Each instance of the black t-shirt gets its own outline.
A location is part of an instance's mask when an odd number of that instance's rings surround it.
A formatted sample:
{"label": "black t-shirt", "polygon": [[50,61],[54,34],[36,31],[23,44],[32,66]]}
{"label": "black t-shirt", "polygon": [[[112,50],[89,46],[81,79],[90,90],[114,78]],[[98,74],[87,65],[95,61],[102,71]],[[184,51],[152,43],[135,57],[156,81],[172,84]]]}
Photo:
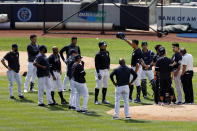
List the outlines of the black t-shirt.
{"label": "black t-shirt", "polygon": [[15,53],[11,51],[7,53],[4,57],[4,59],[8,61],[8,65],[11,69],[17,73],[18,73],[20,69],[19,58],[19,52],[15,52]]}
{"label": "black t-shirt", "polygon": [[45,69],[37,67],[37,75],[38,77],[42,77],[49,76],[50,68],[48,59],[47,59],[46,55],[39,54],[35,60],[37,63],[43,66],[44,66],[48,67]]}
{"label": "black t-shirt", "polygon": [[77,54],[81,54],[79,46],[74,46],[71,44],[68,45],[64,47],[60,50],[60,55],[63,61],[65,60],[64,56],[63,55],[64,52],[66,52],[66,59],[68,59],[71,54],[70,55],[70,50],[73,49],[75,50]]}
{"label": "black t-shirt", "polygon": [[136,72],[132,69],[126,66],[119,66],[118,68],[114,69],[112,73],[110,74],[110,78],[112,81],[113,83],[114,81],[114,77],[113,79],[114,74],[116,77],[118,87],[119,86],[129,85],[130,81],[130,76],[132,73],[133,77],[133,82],[137,77],[137,76]]}
{"label": "black t-shirt", "polygon": [[57,71],[60,72],[61,70],[61,64],[60,57],[57,53],[57,55],[54,54],[50,55],[48,59],[50,66],[50,71],[53,76],[53,71]]}
{"label": "black t-shirt", "polygon": [[110,56],[108,51],[100,51],[96,54],[95,59],[95,66],[97,73],[99,73],[99,69],[109,69],[110,67]]}
{"label": "black t-shirt", "polygon": [[155,56],[154,54],[153,61],[155,64],[157,61],[160,57],[157,53]]}
{"label": "black t-shirt", "polygon": [[83,65],[79,64],[80,63],[75,62],[72,67],[72,76],[73,80],[79,83],[85,83],[86,82],[85,77],[86,73],[85,73]]}
{"label": "black t-shirt", "polygon": [[172,59],[172,63],[176,62],[177,63],[174,67],[173,65],[173,68],[175,71],[177,69],[179,65],[181,65],[182,56],[181,56],[180,52],[178,52],[173,55],[171,61]]}
{"label": "black t-shirt", "polygon": [[30,62],[34,62],[34,61],[36,57],[39,53],[39,45],[38,44],[34,44],[30,43],[27,47],[28,57],[28,61]]}
{"label": "black t-shirt", "polygon": [[172,63],[171,59],[170,59],[166,57],[161,57],[157,60],[155,70],[159,72],[160,79],[166,79],[171,78],[172,67]]}
{"label": "black t-shirt", "polygon": [[75,58],[73,56],[69,56],[69,58],[67,60],[67,67],[68,71],[67,69],[67,75],[69,78],[70,80],[72,76],[72,67],[75,62]]}
{"label": "black t-shirt", "polygon": [[131,65],[133,67],[134,67],[137,65],[135,64],[139,64],[141,59],[142,59],[142,52],[140,48],[139,48],[135,50],[134,50],[132,54]]}

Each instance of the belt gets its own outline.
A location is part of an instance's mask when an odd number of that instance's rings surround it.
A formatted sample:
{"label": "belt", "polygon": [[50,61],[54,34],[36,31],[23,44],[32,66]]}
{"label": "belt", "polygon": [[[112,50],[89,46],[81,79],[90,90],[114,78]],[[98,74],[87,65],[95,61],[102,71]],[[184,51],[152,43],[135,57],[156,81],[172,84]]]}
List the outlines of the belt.
{"label": "belt", "polygon": [[184,73],[187,74],[193,73],[193,70],[189,70]]}

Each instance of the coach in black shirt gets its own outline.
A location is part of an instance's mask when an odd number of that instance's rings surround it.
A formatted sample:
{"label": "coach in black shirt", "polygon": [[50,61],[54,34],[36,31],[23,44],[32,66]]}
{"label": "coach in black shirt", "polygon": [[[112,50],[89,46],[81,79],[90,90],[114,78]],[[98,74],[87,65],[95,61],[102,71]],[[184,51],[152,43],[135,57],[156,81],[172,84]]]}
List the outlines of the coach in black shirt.
{"label": "coach in black shirt", "polygon": [[[132,69],[128,67],[125,65],[125,61],[124,59],[120,59],[119,62],[120,66],[117,68],[113,70],[113,71],[110,75],[111,80],[116,87],[115,92],[115,108],[114,119],[118,118],[120,106],[120,101],[122,96],[124,100],[124,110],[126,118],[128,119],[130,118],[129,109],[129,86],[137,77],[137,76],[136,72]],[[133,75],[133,79],[130,83],[130,75]],[[114,81],[114,75],[116,76],[116,80],[117,82]]]}
{"label": "coach in black shirt", "polygon": [[164,47],[160,47],[159,49],[160,57],[156,63],[156,68],[155,66],[156,73],[159,72],[160,82],[160,99],[163,103],[164,101],[164,97],[170,97],[171,101],[172,101],[174,97],[173,90],[172,85],[171,87],[172,82],[171,77],[172,67],[172,63],[171,59],[167,58],[166,56],[166,52]]}

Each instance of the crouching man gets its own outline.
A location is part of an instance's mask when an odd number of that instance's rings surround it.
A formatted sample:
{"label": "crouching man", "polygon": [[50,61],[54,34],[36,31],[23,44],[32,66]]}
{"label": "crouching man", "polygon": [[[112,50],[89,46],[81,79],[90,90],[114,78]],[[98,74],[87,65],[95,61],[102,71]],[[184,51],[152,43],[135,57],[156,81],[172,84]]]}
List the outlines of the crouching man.
{"label": "crouching man", "polygon": [[[124,111],[126,119],[130,119],[129,108],[129,87],[137,77],[137,76],[136,72],[132,69],[126,66],[125,61],[125,60],[121,58],[119,61],[120,66],[118,68],[114,69],[112,73],[110,74],[110,78],[113,83],[116,87],[115,92],[115,110],[113,119],[118,119],[120,107],[120,102],[122,96],[124,100]],[[133,75],[133,79],[130,83],[130,75]],[[114,74],[116,77],[117,82],[114,81]]]}

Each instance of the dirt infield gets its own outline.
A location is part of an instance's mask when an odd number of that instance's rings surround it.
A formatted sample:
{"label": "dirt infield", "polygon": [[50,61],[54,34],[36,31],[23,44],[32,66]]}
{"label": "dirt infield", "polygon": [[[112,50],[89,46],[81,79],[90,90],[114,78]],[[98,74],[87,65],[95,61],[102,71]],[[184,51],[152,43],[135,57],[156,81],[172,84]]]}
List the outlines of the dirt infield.
{"label": "dirt infield", "polygon": [[[115,38],[115,34],[119,31],[108,31],[107,30],[106,35],[100,35],[100,31],[80,31],[76,30],[70,31],[71,30],[59,31],[53,31],[50,33],[45,35],[41,35],[43,34],[42,30],[0,30],[0,37],[29,37],[30,34],[35,34],[39,36],[40,37],[67,37],[76,36],[82,38]],[[176,34],[174,34],[170,33],[170,34],[161,38],[159,38],[157,37],[155,32],[137,31],[127,31],[125,32],[126,34],[128,39],[135,39],[151,41],[160,41],[179,42],[197,42],[197,39],[193,38],[185,38],[177,37]]]}
{"label": "dirt infield", "polygon": [[[171,105],[165,106],[151,105],[148,105],[144,106],[138,106],[130,107],[131,118],[134,119],[152,120],[172,121],[197,121],[197,105]],[[122,107],[120,110],[120,117],[125,117],[124,114],[124,110]],[[108,114],[112,115],[114,114],[114,110],[111,110],[107,112]]]}

